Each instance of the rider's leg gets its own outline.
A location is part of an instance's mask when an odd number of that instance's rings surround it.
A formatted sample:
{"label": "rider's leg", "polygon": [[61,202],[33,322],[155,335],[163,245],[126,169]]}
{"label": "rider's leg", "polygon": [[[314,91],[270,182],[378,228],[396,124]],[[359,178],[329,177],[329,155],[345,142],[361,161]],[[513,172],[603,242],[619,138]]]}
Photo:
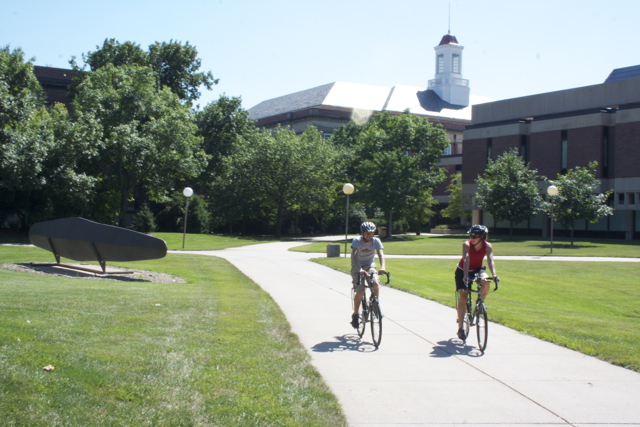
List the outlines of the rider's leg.
{"label": "rider's leg", "polygon": [[361,301],[365,291],[364,287],[361,288],[363,289],[357,291],[354,298],[354,310],[353,314],[357,315],[361,304]]}
{"label": "rider's leg", "polygon": [[372,278],[374,292],[375,296],[379,299],[379,282],[380,284],[379,276],[377,270],[373,265],[368,271]]}
{"label": "rider's leg", "polygon": [[487,297],[491,287],[491,280],[486,272],[481,272],[480,276],[483,280],[480,282],[482,283],[481,290],[481,296],[483,301],[485,301]]}
{"label": "rider's leg", "polygon": [[461,289],[458,290],[459,298],[457,309],[458,323],[458,328],[463,328],[464,317],[466,312],[466,308],[468,295],[468,290]]}

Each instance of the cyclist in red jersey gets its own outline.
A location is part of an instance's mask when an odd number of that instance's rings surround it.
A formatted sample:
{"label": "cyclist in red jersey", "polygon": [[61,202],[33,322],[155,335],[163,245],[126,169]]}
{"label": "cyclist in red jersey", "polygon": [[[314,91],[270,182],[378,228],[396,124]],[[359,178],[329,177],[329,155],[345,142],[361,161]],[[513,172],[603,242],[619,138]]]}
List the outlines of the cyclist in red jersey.
{"label": "cyclist in red jersey", "polygon": [[493,255],[492,245],[486,241],[488,233],[488,228],[482,225],[474,225],[469,229],[470,239],[463,243],[463,247],[462,258],[458,264],[455,274],[456,289],[459,294],[457,313],[459,329],[457,334],[460,339],[465,340],[466,338],[464,330],[462,327],[466,308],[466,303],[468,295],[468,288],[470,281],[469,277],[477,274],[484,279],[481,282],[481,296],[485,301],[490,289],[489,283],[491,279],[488,276],[483,265],[484,256],[486,256],[489,268],[496,283],[499,281],[496,271]]}

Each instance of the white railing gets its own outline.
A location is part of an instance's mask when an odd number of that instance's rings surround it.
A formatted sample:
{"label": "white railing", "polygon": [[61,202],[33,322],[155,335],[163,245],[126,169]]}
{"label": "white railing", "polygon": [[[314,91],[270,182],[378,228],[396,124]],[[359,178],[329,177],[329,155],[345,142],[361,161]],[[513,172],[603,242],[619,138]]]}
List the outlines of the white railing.
{"label": "white railing", "polygon": [[438,86],[444,84],[449,84],[463,86],[469,86],[469,80],[467,79],[462,79],[454,78],[450,79],[446,78],[442,78],[438,79],[428,80],[428,87]]}

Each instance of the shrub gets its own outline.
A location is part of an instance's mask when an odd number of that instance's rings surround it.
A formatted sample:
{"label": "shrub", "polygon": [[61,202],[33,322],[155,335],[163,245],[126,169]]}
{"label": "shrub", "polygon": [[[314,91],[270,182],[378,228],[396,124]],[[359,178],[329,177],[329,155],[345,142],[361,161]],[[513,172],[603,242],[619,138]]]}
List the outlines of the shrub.
{"label": "shrub", "polygon": [[133,220],[132,226],[135,231],[146,233],[152,232],[156,231],[156,225],[154,216],[146,203],[135,216]]}

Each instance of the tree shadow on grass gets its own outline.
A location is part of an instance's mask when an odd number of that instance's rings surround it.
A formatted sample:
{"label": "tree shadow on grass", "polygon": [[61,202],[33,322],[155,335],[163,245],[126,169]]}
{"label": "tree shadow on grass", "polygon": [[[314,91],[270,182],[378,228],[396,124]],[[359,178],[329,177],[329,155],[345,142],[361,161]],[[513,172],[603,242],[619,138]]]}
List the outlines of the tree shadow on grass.
{"label": "tree shadow on grass", "polygon": [[330,352],[346,351],[367,352],[377,351],[376,347],[371,343],[363,342],[357,334],[354,333],[350,334],[346,334],[342,336],[335,336],[336,341],[327,341],[319,343],[313,346],[311,350],[315,352],[321,352],[325,353]]}

